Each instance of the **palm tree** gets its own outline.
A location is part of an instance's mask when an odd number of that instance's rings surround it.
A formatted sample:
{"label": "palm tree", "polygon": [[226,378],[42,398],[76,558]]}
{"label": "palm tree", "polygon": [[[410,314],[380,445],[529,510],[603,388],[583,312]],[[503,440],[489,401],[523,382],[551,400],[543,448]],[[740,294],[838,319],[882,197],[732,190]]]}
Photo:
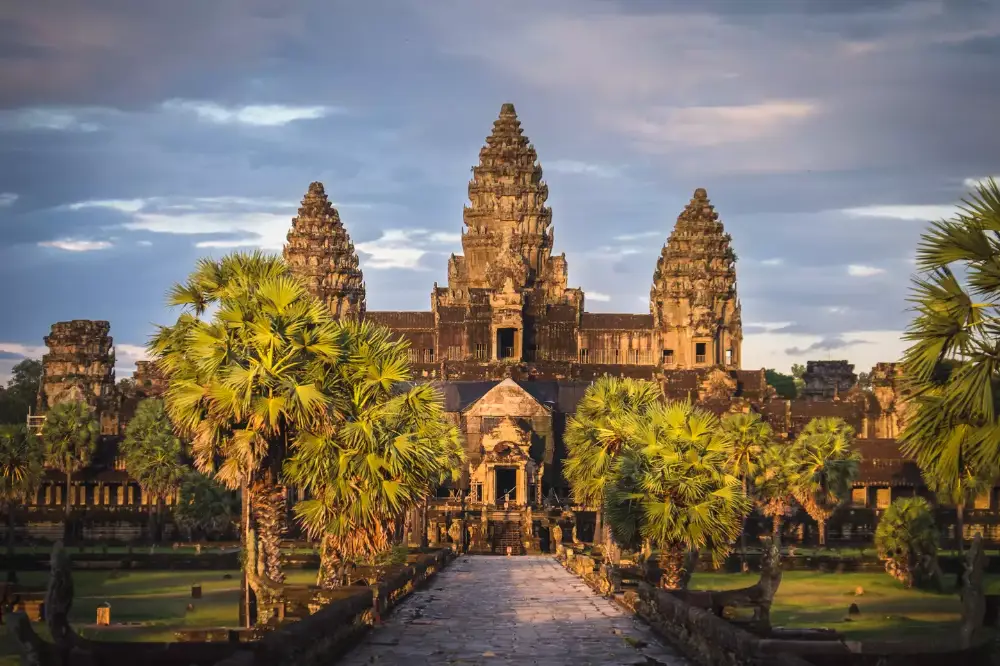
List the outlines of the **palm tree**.
{"label": "palm tree", "polygon": [[180,440],[176,437],[162,400],[156,399],[145,399],[140,402],[133,417],[129,422],[121,448],[127,472],[139,483],[145,493],[153,498],[153,510],[150,514],[150,539],[158,542],[162,535],[161,505],[171,493],[176,493],[186,473],[182,458],[183,449]]}
{"label": "palm tree", "polygon": [[836,509],[848,499],[852,482],[858,474],[861,457],[852,447],[854,430],[842,418],[822,417],[811,420],[796,439],[791,455],[796,465],[794,495],[809,515],[817,522],[819,530],[819,545],[826,546],[826,522]]}
{"label": "palm tree", "polygon": [[406,388],[403,384],[410,379],[406,343],[395,339],[389,330],[370,323],[342,323],[347,358],[327,384],[337,414],[321,428],[301,431],[293,444],[292,453],[285,466],[286,479],[307,492],[311,498],[296,504],[295,515],[310,536],[321,540],[321,565],[318,582],[324,588],[340,584],[345,565],[374,557],[390,549],[393,525],[409,510],[416,507],[445,480],[457,479],[464,452],[457,428],[445,419],[442,397],[437,388],[424,384]]}
{"label": "palm tree", "polygon": [[563,463],[563,475],[569,483],[573,499],[578,504],[597,507],[597,521],[594,540],[600,542],[604,540],[603,513],[604,494],[611,475],[614,460],[622,451],[628,440],[626,427],[629,417],[645,414],[652,406],[663,400],[662,392],[656,383],[637,379],[602,376],[588,386],[572,417],[568,419],[564,439],[568,454]]}
{"label": "palm tree", "polygon": [[992,488],[997,477],[997,471],[980,467],[978,462],[965,451],[969,429],[964,426],[957,426],[941,440],[939,448],[924,450],[917,460],[924,479],[929,489],[935,492],[940,502],[956,507],[956,533],[955,537],[960,560],[964,562],[964,516],[966,507]]}
{"label": "palm tree", "polygon": [[958,427],[964,427],[962,452],[980,469],[996,469],[1000,464],[1000,424],[997,406],[1000,395],[1000,319],[997,308],[1000,303],[1000,188],[994,179],[980,183],[951,220],[935,222],[922,235],[917,251],[918,274],[911,298],[916,313],[903,338],[912,343],[903,356],[904,389],[908,392],[913,415],[902,432],[903,451],[919,460],[954,445],[952,435],[942,436]]}
{"label": "palm tree", "polygon": [[64,531],[67,542],[70,535],[70,516],[72,503],[72,475],[89,465],[95,452],[100,431],[100,426],[91,408],[84,402],[64,402],[53,406],[47,413],[42,427],[41,438],[44,444],[46,465],[66,475],[66,485]]}
{"label": "palm tree", "polygon": [[661,585],[667,588],[685,588],[690,577],[689,554],[707,548],[717,564],[728,555],[750,505],[738,478],[730,472],[727,449],[717,435],[719,423],[715,416],[688,403],[671,402],[652,406],[645,414],[629,417],[629,442],[615,462],[611,480],[606,490],[605,507],[614,537],[623,544],[636,548],[641,540],[648,540],[658,547],[662,572]]}
{"label": "palm tree", "polygon": [[244,574],[256,594],[263,594],[271,582],[282,582],[280,550],[284,497],[278,481],[288,446],[299,430],[317,430],[338,409],[322,389],[342,361],[344,332],[335,325],[327,308],[308,293],[280,258],[256,252],[230,254],[220,260],[202,259],[185,284],[174,285],[168,302],[184,309],[173,326],[159,328],[149,347],[170,382],[165,397],[167,411],[181,436],[191,439],[195,466],[230,488],[242,490],[241,538],[245,553]]}
{"label": "palm tree", "polygon": [[798,470],[798,464],[793,456],[796,452],[795,447],[785,443],[771,443],[762,451],[753,484],[753,499],[764,515],[772,519],[772,536],[780,537],[782,520],[791,514],[795,500],[794,496],[796,475]]}
{"label": "palm tree", "polygon": [[0,493],[0,499],[7,515],[7,555],[13,554],[15,525],[14,514],[15,505],[19,503],[27,503],[29,498],[35,495],[44,473],[43,459],[44,453],[40,443],[24,425],[0,425]]}
{"label": "palm tree", "polygon": [[875,544],[881,558],[886,560],[886,569],[889,574],[907,587],[931,585],[937,588],[940,584],[940,571],[937,566],[938,530],[930,505],[924,498],[918,497],[896,498],[885,512],[876,529]]}
{"label": "palm tree", "polygon": [[[763,452],[772,439],[772,430],[769,424],[763,421],[759,413],[732,413],[723,417],[720,424],[719,436],[728,450],[728,461],[730,473],[740,479],[744,496],[750,496],[750,485],[758,469]],[[740,530],[740,549],[741,563],[745,565],[746,543],[745,521]]]}

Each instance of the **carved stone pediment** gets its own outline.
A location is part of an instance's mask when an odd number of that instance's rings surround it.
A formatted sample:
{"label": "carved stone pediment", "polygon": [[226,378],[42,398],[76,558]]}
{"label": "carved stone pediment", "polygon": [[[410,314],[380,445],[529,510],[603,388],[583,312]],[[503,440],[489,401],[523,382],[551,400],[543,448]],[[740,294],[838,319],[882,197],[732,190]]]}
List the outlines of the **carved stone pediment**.
{"label": "carved stone pediment", "polygon": [[705,377],[702,382],[699,389],[699,396],[701,400],[710,399],[728,399],[732,397],[736,391],[737,385],[736,381],[726,372],[718,368],[714,368]]}

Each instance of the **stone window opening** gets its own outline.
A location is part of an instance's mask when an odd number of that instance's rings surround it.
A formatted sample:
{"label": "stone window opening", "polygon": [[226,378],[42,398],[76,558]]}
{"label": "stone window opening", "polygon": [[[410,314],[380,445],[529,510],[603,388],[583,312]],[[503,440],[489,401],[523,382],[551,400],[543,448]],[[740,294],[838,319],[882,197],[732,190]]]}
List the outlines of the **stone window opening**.
{"label": "stone window opening", "polygon": [[699,342],[695,344],[695,363],[706,363],[706,354],[707,344],[703,342]]}
{"label": "stone window opening", "polygon": [[497,337],[496,341],[497,349],[497,355],[498,359],[505,359],[514,357],[515,353],[516,335],[516,329],[512,328],[501,328],[497,330]]}
{"label": "stone window opening", "polygon": [[876,491],[876,509],[887,509],[891,503],[891,488],[878,488]]}
{"label": "stone window opening", "polygon": [[430,349],[425,350],[425,354],[427,361],[428,362],[433,363],[434,361],[434,349],[432,348],[428,348]]}
{"label": "stone window opening", "polygon": [[674,353],[672,349],[663,349],[662,354],[662,361],[664,365],[674,365]]}
{"label": "stone window opening", "polygon": [[852,489],[851,505],[858,507],[866,507],[868,502],[867,499],[867,487],[860,487]]}
{"label": "stone window opening", "polygon": [[730,366],[733,362],[733,350],[730,348],[725,351],[725,364]]}
{"label": "stone window opening", "polygon": [[484,343],[476,343],[475,348],[475,355],[477,360],[488,360],[488,354],[487,345]]}
{"label": "stone window opening", "polygon": [[581,348],[579,351],[579,363],[589,363],[589,348]]}

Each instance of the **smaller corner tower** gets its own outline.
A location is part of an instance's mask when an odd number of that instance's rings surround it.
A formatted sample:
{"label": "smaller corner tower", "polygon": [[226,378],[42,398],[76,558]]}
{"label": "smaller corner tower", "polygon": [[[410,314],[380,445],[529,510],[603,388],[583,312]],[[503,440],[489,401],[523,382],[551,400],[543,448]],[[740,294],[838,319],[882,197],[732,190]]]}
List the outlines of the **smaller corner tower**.
{"label": "smaller corner tower", "polygon": [[321,182],[312,182],[292,223],[283,252],[284,259],[298,276],[303,279],[311,293],[328,305],[335,319],[360,319],[364,317],[366,306],[366,294],[363,276],[355,249],[337,211],[330,202]]}
{"label": "smaller corner tower", "polygon": [[655,269],[650,294],[650,312],[660,336],[663,349],[661,363],[668,368],[685,368],[711,366],[739,369],[741,361],[742,328],[740,307],[736,286],[736,256],[731,246],[731,237],[725,230],[704,189],[699,187],[690,201],[678,217],[675,226],[662,250]]}

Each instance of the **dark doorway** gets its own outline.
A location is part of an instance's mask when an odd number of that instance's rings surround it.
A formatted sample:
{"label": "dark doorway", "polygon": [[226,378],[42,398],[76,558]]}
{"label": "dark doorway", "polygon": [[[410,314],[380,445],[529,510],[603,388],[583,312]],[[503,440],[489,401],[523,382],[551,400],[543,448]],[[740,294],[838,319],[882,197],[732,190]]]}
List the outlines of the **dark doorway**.
{"label": "dark doorway", "polygon": [[504,359],[513,357],[515,352],[515,339],[516,329],[510,328],[502,328],[497,330],[497,355],[499,359]]}
{"label": "dark doorway", "polygon": [[496,500],[497,504],[501,504],[506,501],[514,502],[518,502],[516,486],[517,473],[515,468],[499,467],[495,469],[495,476]]}

